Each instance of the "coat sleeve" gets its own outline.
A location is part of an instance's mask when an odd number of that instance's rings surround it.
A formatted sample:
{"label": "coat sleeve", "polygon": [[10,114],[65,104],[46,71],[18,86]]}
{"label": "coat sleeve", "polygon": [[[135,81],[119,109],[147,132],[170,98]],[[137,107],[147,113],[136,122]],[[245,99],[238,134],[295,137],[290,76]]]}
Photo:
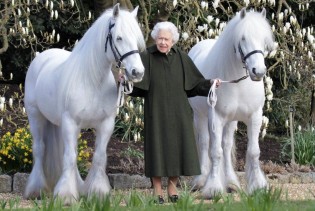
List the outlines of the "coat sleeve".
{"label": "coat sleeve", "polygon": [[200,72],[191,59],[187,54],[181,51],[179,51],[183,65],[184,71],[184,78],[185,82],[184,87],[188,97],[201,96],[207,96],[210,89],[211,88],[212,80],[205,79],[203,75]]}

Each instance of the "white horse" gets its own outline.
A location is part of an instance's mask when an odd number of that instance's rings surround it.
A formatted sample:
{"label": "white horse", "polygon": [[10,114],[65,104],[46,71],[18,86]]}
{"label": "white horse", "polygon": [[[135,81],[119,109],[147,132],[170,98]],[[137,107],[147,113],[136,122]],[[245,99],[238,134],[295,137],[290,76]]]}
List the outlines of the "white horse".
{"label": "white horse", "polygon": [[264,55],[265,51],[274,49],[274,40],[271,28],[266,19],[266,12],[264,8],[261,13],[252,11],[248,11],[244,8],[229,22],[217,40],[205,40],[198,43],[192,48],[189,54],[199,69],[206,78],[219,78],[224,81],[216,91],[217,101],[215,106],[208,106],[207,101],[205,97],[196,97],[189,99],[194,112],[194,121],[196,132],[196,137],[202,174],[194,178],[192,184],[196,189],[201,188],[202,195],[206,198],[211,198],[216,194],[223,193],[230,185],[234,185],[239,188],[240,184],[233,168],[232,149],[234,142],[234,133],[237,127],[237,121],[242,121],[247,125],[248,145],[246,156],[246,177],[248,190],[250,193],[257,189],[267,187],[267,181],[260,167],[259,162],[260,151],[258,142],[260,130],[262,123],[262,110],[264,105],[265,97],[263,78],[266,72],[266,67],[264,61]]}
{"label": "white horse", "polygon": [[[65,204],[69,204],[77,200],[80,194],[90,196],[95,195],[101,198],[108,194],[111,188],[105,171],[107,159],[106,149],[114,128],[115,119],[117,108],[116,104],[118,99],[117,86],[111,70],[113,64],[124,65],[127,79],[136,82],[141,81],[145,70],[138,51],[146,48],[143,35],[136,19],[138,7],[132,12],[121,10],[118,3],[113,8],[104,12],[87,31],[71,52],[60,49],[52,49],[44,51],[35,57],[28,70],[25,83],[25,106],[29,120],[30,128],[33,138],[33,153],[34,165],[26,186],[24,198],[39,197],[41,192],[53,192],[54,196],[62,198]],[[82,180],[77,167],[77,139],[82,128],[95,128],[96,133],[95,148],[92,164],[85,181]]]}

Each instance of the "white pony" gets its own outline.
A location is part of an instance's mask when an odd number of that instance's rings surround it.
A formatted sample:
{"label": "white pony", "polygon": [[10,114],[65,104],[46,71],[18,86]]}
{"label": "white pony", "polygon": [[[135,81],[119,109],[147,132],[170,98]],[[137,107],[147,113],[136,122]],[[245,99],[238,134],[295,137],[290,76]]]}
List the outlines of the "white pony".
{"label": "white pony", "polygon": [[274,40],[271,28],[266,19],[266,12],[264,8],[261,13],[250,11],[246,11],[244,8],[229,22],[217,40],[205,40],[200,42],[193,47],[189,53],[189,55],[206,78],[219,78],[224,81],[216,91],[217,99],[211,99],[217,102],[215,106],[208,106],[207,101],[205,97],[198,97],[190,98],[190,102],[194,112],[194,121],[196,132],[196,137],[202,174],[194,178],[192,185],[196,188],[201,188],[202,194],[205,198],[211,198],[216,194],[223,193],[231,185],[240,186],[237,176],[233,168],[232,153],[232,147],[234,143],[234,133],[237,127],[237,121],[242,121],[247,125],[248,143],[246,158],[246,177],[248,190],[250,193],[257,189],[267,187],[267,181],[260,167],[259,162],[260,151],[258,142],[260,129],[262,124],[262,110],[264,105],[265,97],[263,79],[266,72],[266,67],[264,61],[264,55],[265,51],[274,49]]}
{"label": "white pony", "polygon": [[[144,69],[138,49],[143,50],[145,46],[145,42],[136,18],[138,7],[132,12],[121,10],[118,3],[113,8],[104,12],[87,31],[71,52],[60,49],[52,49],[44,51],[35,57],[28,70],[25,83],[25,106],[29,120],[30,128],[33,138],[33,153],[34,165],[26,186],[24,198],[39,197],[41,192],[53,192],[55,197],[63,198],[65,204],[69,204],[77,200],[80,194],[91,196],[95,195],[101,198],[110,192],[111,187],[105,171],[107,159],[106,149],[114,128],[115,119],[117,108],[116,104],[118,99],[117,86],[111,70],[113,64],[117,62],[117,66],[124,65],[127,79],[136,82],[142,80]],[[95,150],[91,167],[85,181],[82,180],[77,167],[77,139],[82,128],[95,128],[96,133]]]}

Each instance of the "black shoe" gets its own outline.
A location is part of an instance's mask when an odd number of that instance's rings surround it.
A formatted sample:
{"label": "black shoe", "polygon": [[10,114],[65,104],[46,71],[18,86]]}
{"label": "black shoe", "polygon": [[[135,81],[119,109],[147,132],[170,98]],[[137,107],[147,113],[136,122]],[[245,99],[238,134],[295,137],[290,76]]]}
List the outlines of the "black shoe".
{"label": "black shoe", "polygon": [[179,198],[178,195],[173,195],[169,196],[169,201],[173,203],[176,203],[177,202]]}
{"label": "black shoe", "polygon": [[164,204],[165,201],[164,200],[162,196],[160,195],[156,196],[159,198],[156,200],[154,200],[154,203],[159,204]]}

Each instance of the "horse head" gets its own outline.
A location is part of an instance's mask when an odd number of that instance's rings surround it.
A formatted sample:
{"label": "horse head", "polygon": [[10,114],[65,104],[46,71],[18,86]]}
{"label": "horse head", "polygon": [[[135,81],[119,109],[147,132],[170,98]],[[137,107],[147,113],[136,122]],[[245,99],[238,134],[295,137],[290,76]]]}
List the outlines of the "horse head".
{"label": "horse head", "polygon": [[274,49],[274,40],[271,28],[269,24],[266,19],[266,11],[264,8],[261,13],[253,12],[255,11],[246,12],[246,8],[243,8],[238,15],[239,15],[239,21],[237,25],[238,29],[235,37],[234,48],[237,55],[237,58],[241,60],[244,66],[250,77],[254,81],[261,81],[263,78],[267,70],[264,59],[265,53]]}
{"label": "horse head", "polygon": [[108,44],[112,54],[112,60],[116,61],[117,67],[119,68],[124,67],[126,76],[127,76],[128,80],[135,82],[141,81],[144,74],[144,67],[140,57],[139,52],[145,49],[145,43],[142,32],[140,28],[136,19],[138,8],[137,6],[132,12],[121,10],[118,3],[113,7],[112,16],[109,22],[108,28],[108,32],[105,45],[105,51],[108,52]]}

